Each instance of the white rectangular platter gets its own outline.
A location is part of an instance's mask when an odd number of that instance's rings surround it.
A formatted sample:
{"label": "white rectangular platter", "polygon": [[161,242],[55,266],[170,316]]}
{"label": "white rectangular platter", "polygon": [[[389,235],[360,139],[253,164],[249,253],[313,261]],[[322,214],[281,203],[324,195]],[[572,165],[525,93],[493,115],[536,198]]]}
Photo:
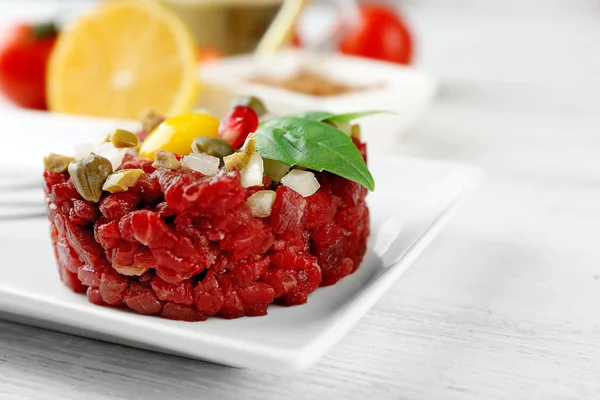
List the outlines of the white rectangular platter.
{"label": "white rectangular platter", "polygon": [[[271,306],[266,317],[247,317],[234,320],[211,318],[204,322],[189,323],[139,315],[122,310],[96,306],[88,302],[86,296],[71,293],[59,280],[50,244],[47,220],[41,218],[0,223],[0,317],[6,319],[79,335],[233,366],[275,371],[306,368],[315,362],[341,338],[385,293],[432,240],[455,210],[483,177],[480,168],[411,158],[388,158],[371,155],[369,162],[378,189],[368,197],[372,220],[372,235],[364,262],[356,272],[333,286],[319,289],[310,296],[307,304],[291,308]],[[64,123],[63,119],[35,114],[47,134],[64,132],[63,137],[73,137],[72,128],[81,132],[95,132],[111,125],[104,121],[85,121]],[[24,191],[25,201],[43,200],[41,190]],[[32,160],[24,160],[24,164],[31,164]]]}

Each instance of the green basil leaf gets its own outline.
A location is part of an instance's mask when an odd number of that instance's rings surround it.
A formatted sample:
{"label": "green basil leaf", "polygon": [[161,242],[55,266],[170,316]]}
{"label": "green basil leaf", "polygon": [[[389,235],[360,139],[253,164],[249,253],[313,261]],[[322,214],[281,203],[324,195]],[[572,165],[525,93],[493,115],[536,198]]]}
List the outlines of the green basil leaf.
{"label": "green basil leaf", "polygon": [[332,115],[323,119],[325,120],[337,123],[348,123],[356,119],[371,115],[377,114],[388,113],[393,113],[389,111],[375,110],[370,110],[372,111],[354,112]]}
{"label": "green basil leaf", "polygon": [[336,114],[325,111],[308,111],[304,113],[296,115],[297,117],[310,119],[314,121],[328,121],[340,123],[346,123],[364,117],[371,115],[380,114],[394,114],[390,111],[376,110],[369,111],[362,111],[340,114]]}
{"label": "green basil leaf", "polygon": [[322,121],[330,119],[330,118],[335,116],[336,114],[328,112],[322,111],[310,111],[301,114],[295,115],[298,117],[316,121]]}
{"label": "green basil leaf", "polygon": [[348,123],[356,119],[371,115],[386,113],[390,114],[393,112],[381,110],[369,110],[371,111],[353,112],[340,114],[336,114],[328,112],[322,111],[311,111],[296,115],[301,118],[305,118],[311,120],[324,122],[325,121],[330,121],[336,123]]}
{"label": "green basil leaf", "polygon": [[256,132],[257,150],[263,158],[279,161],[291,166],[297,165],[318,171],[327,171],[358,183],[373,192],[375,185],[374,180],[365,163],[359,151],[349,137],[339,130],[325,123],[297,116],[288,116],[271,119],[260,126]]}

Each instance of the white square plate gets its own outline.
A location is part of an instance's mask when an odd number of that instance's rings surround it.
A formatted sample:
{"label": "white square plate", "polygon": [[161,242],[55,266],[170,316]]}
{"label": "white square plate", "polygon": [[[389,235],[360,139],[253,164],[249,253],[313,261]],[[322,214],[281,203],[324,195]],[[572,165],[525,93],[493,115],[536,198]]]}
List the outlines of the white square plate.
{"label": "white square plate", "polygon": [[[306,368],[315,362],[342,337],[361,316],[366,313],[426,247],[461,202],[484,176],[479,168],[412,158],[388,158],[371,156],[370,166],[378,189],[367,198],[372,214],[372,232],[367,255],[357,272],[332,286],[318,289],[310,296],[307,304],[288,308],[271,306],[267,316],[232,320],[209,318],[206,322],[189,323],[139,315],[122,310],[96,306],[88,302],[86,296],[73,293],[59,282],[48,234],[48,222],[44,219],[24,220],[17,222],[0,222],[0,249],[3,259],[0,269],[0,314],[3,318],[108,341],[206,360],[227,365],[275,371]],[[29,120],[16,124],[15,117],[0,114],[0,123],[12,123],[13,134],[33,135],[40,150],[52,146],[61,147],[56,138],[89,135],[114,124],[106,121],[86,120],[40,114],[26,114]],[[28,192],[29,200],[42,198],[41,191]],[[32,126],[43,127],[43,135],[30,130]]]}

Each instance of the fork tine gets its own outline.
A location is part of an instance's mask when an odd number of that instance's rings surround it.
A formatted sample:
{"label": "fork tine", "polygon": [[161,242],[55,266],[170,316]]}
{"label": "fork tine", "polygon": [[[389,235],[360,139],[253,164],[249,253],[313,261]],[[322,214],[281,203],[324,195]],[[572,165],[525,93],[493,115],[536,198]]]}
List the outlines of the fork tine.
{"label": "fork tine", "polygon": [[41,176],[41,171],[37,171],[32,169],[23,169],[22,167],[0,164],[0,222],[7,222],[12,221],[38,218],[42,218],[46,216],[44,197],[42,191],[43,182]]}
{"label": "fork tine", "polygon": [[44,203],[41,201],[25,201],[21,202],[17,201],[4,201],[0,199],[0,207],[15,207],[32,208],[36,208],[34,207],[40,208],[44,207]]}
{"label": "fork tine", "polygon": [[10,192],[20,190],[25,190],[36,189],[41,188],[41,183],[39,182],[30,182],[26,183],[13,184],[5,185],[0,185],[0,192]]}
{"label": "fork tine", "polygon": [[21,176],[12,174],[8,174],[3,171],[0,174],[0,222],[39,218],[46,216],[45,207],[44,196],[41,189],[42,185],[41,179],[32,177],[25,179]]}
{"label": "fork tine", "polygon": [[48,215],[44,212],[37,212],[33,213],[14,214],[10,215],[0,215],[0,222],[5,222],[19,220],[27,219],[42,218],[47,216]]}
{"label": "fork tine", "polygon": [[10,167],[0,165],[0,178],[8,177],[12,178],[17,177],[27,177],[38,176],[34,172],[28,171],[23,172],[13,166],[8,166]]}

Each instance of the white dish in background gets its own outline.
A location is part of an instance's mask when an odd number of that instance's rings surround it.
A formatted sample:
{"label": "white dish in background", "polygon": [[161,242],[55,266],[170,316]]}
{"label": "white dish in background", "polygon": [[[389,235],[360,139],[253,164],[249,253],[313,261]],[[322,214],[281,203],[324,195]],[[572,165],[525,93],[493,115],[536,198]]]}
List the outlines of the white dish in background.
{"label": "white dish in background", "polygon": [[[410,158],[389,158],[371,157],[370,168],[375,178],[377,190],[368,197],[372,220],[372,234],[365,260],[355,273],[332,286],[319,289],[309,296],[308,304],[288,308],[271,306],[266,317],[246,317],[234,320],[211,318],[204,322],[189,323],[139,315],[122,310],[96,306],[88,302],[86,296],[73,293],[60,282],[51,248],[47,221],[43,218],[13,222],[0,222],[0,249],[3,259],[0,269],[0,317],[6,319],[103,340],[235,366],[274,371],[306,368],[315,362],[341,338],[363,314],[367,312],[433,239],[457,207],[482,178],[482,171],[476,167]],[[115,121],[23,112],[15,114],[0,114],[0,124],[11,127],[11,136],[0,136],[0,145],[8,149],[14,137],[28,137],[35,143],[33,155],[52,148],[63,149],[76,138],[86,140],[105,130],[114,128]],[[21,171],[33,170],[36,178],[42,169],[31,169],[32,165],[39,165],[39,159],[26,158],[13,157],[10,162],[22,164]],[[41,190],[22,192],[20,202],[42,201]],[[0,174],[8,170],[0,165]]]}
{"label": "white dish in background", "polygon": [[[210,86],[206,93],[214,94],[213,86],[225,88],[235,94],[245,95],[250,94],[256,95],[264,101],[270,111],[276,114],[314,110],[322,110],[341,113],[370,110],[390,110],[395,115],[386,115],[360,120],[366,138],[373,149],[384,150],[403,132],[417,121],[425,112],[432,102],[436,92],[436,83],[433,78],[415,69],[395,64],[337,54],[317,54],[299,50],[285,50],[265,58],[258,58],[253,55],[245,55],[226,58],[203,65],[200,78]],[[322,75],[335,81],[353,86],[365,87],[365,89],[336,96],[312,96],[249,81],[250,77],[261,76],[280,78],[290,76],[301,68]],[[211,102],[207,103],[208,96],[202,96],[200,101],[210,107],[216,108]],[[217,106],[220,113],[225,102],[221,102]]]}

